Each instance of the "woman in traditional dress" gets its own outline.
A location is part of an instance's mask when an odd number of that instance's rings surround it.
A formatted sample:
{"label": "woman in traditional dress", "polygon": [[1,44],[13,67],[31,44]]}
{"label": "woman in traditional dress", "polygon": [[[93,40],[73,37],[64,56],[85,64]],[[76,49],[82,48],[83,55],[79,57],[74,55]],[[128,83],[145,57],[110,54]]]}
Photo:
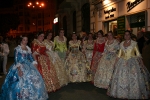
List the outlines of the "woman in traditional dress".
{"label": "woman in traditional dress", "polygon": [[66,43],[67,41],[66,37],[64,35],[64,30],[62,29],[60,29],[59,34],[59,36],[57,36],[54,38],[54,42],[55,48],[54,49],[57,53],[63,62],[65,62],[67,50],[67,43]]}
{"label": "woman in traditional dress", "polygon": [[98,62],[98,67],[96,72],[95,74],[94,81],[94,85],[97,87],[107,89],[110,83],[111,78],[113,73],[114,68],[114,64],[117,56],[117,52],[119,49],[119,43],[118,41],[114,39],[113,34],[112,32],[109,32],[107,38],[108,36],[108,39],[105,44],[105,48],[103,54],[103,55],[99,63]]}
{"label": "woman in traditional dress", "polygon": [[59,80],[60,86],[63,86],[68,84],[68,77],[66,73],[66,68],[65,70],[64,64],[56,52],[53,51],[54,47],[54,44],[51,39],[52,39],[53,33],[51,32],[47,32],[46,39],[43,41],[45,42],[43,42],[47,49],[47,53],[49,56],[49,57],[53,64],[57,74],[57,76]]}
{"label": "woman in traditional dress", "polygon": [[131,35],[130,31],[125,31],[124,38],[126,39],[120,45],[120,49],[118,54],[118,58],[116,58],[115,69],[112,78],[111,84],[109,89],[108,90],[108,95],[109,95],[116,98],[127,99],[148,99],[148,96],[150,96],[149,84],[150,80],[150,75],[148,71],[145,66],[144,66],[141,58],[141,54],[139,52],[137,44],[135,41],[131,40]]}
{"label": "woman in traditional dress", "polygon": [[86,82],[87,80],[87,68],[88,68],[85,56],[79,49],[81,44],[81,41],[79,40],[77,40],[77,36],[76,34],[72,34],[72,39],[73,40],[69,41],[69,52],[70,52],[67,58],[65,64],[66,69],[67,67],[67,73],[69,77],[70,82]]}
{"label": "woman in traditional dress", "polygon": [[91,65],[91,63],[93,52],[94,44],[95,42],[93,38],[93,34],[91,33],[89,33],[88,36],[88,40],[84,41],[83,48],[83,53],[85,53],[87,61],[89,66]]}
{"label": "woman in traditional dress", "polygon": [[53,61],[50,61],[48,54],[46,52],[46,46],[43,44],[44,34],[43,32],[39,32],[37,36],[37,39],[34,39],[33,43],[32,41],[32,47],[33,55],[34,59],[38,62],[38,66],[37,67],[45,82],[48,93],[49,92],[55,91],[60,88],[60,86],[56,71],[52,62]]}
{"label": "woman in traditional dress", "polygon": [[92,78],[92,82],[94,82],[94,78],[98,65],[98,61],[99,63],[101,56],[102,58],[102,52],[103,54],[106,39],[103,37],[103,31],[101,30],[97,32],[97,38],[94,44],[93,56],[92,59],[91,64]]}
{"label": "woman in traditional dress", "polygon": [[31,53],[31,49],[27,46],[28,39],[26,36],[22,36],[24,37],[21,37],[21,41],[20,45],[18,45],[15,49],[15,63],[11,66],[3,84],[0,96],[0,100],[47,100],[48,98],[48,96],[44,82],[41,75],[40,74],[36,68],[37,64],[37,63],[33,58]]}

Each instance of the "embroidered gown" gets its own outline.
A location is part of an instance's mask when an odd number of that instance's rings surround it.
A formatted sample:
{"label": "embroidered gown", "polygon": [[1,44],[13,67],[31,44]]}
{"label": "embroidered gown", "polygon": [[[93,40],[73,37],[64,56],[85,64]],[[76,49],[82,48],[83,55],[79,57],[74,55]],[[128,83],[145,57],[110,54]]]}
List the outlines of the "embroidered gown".
{"label": "embroidered gown", "polygon": [[[11,66],[3,84],[0,96],[0,100],[47,100],[48,98],[48,96],[43,79],[42,78],[42,77],[36,68],[33,64],[35,64],[36,63],[33,58],[31,54],[31,51],[29,47],[27,46],[28,51],[24,50],[23,51],[20,45],[19,46],[15,48],[15,63]],[[21,76],[18,75],[18,71],[17,67],[20,67],[20,69],[23,73],[23,75]]]}
{"label": "embroidered gown", "polygon": [[67,40],[65,36],[63,37],[64,39],[64,41],[60,41],[59,38],[59,36],[57,36],[54,38],[54,42],[55,48],[54,49],[57,53],[59,57],[60,57],[63,62],[65,62],[67,49],[67,43],[66,45]]}
{"label": "embroidered gown", "polygon": [[66,69],[67,67],[67,73],[69,77],[70,82],[86,82],[87,80],[87,68],[88,68],[85,56],[79,49],[81,42],[79,39],[75,44],[73,41],[69,41],[69,46],[70,52],[67,58],[65,64]]}
{"label": "embroidered gown", "polygon": [[118,55],[119,58],[116,64],[115,63],[115,68],[110,87],[108,90],[108,95],[109,95],[116,98],[127,99],[148,99],[148,96],[150,96],[150,87],[148,86],[150,82],[150,75],[148,71],[145,66],[142,65],[139,58],[141,57],[140,53],[139,52],[137,44],[135,41],[131,40],[131,42],[130,46],[126,47],[124,47],[124,40],[120,45],[120,49]]}
{"label": "embroidered gown", "polygon": [[68,77],[66,73],[66,68],[65,70],[64,64],[56,52],[53,51],[54,45],[55,44],[51,41],[50,43],[48,40],[44,40],[44,42],[43,42],[47,49],[48,50],[47,53],[49,56],[49,57],[53,64],[57,74],[57,76],[59,80],[60,86],[63,86],[68,84]]}
{"label": "embroidered gown", "polygon": [[[98,43],[96,39],[96,42],[94,43],[94,47],[92,59],[91,64],[92,77],[92,81],[94,81],[94,78],[98,65],[100,59],[104,50],[105,42],[101,43]],[[105,40],[104,39],[104,41],[105,41]]]}
{"label": "embroidered gown", "polygon": [[45,82],[47,91],[50,92],[55,91],[60,88],[60,86],[56,71],[53,64],[50,60],[48,55],[46,53],[46,46],[42,43],[40,43],[36,38],[32,43],[32,49],[33,53],[35,53],[38,64],[38,67],[37,67]]}
{"label": "embroidered gown", "polygon": [[93,39],[91,43],[89,40],[85,40],[87,41],[84,41],[83,49],[85,52],[86,57],[89,67],[91,64],[92,58],[94,46],[95,41]]}
{"label": "embroidered gown", "polygon": [[118,49],[119,51],[119,44],[117,40],[114,40],[112,44],[109,45],[107,40],[106,44],[105,42],[105,47],[102,58],[101,59],[99,63],[98,62],[98,67],[96,72],[95,74],[94,81],[94,85],[97,87],[107,89],[110,83],[111,78],[113,73],[114,68],[114,64],[116,60],[117,54]]}

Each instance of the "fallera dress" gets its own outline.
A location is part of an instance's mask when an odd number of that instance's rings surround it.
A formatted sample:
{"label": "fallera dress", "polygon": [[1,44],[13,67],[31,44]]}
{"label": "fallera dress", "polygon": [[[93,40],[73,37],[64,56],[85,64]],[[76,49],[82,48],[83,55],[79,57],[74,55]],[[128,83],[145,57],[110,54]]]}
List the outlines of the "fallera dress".
{"label": "fallera dress", "polygon": [[98,67],[96,72],[95,74],[94,81],[94,85],[97,87],[107,89],[110,83],[111,78],[114,70],[114,65],[116,60],[118,49],[119,51],[119,42],[116,40],[114,40],[112,44],[108,44],[108,40],[107,42],[106,40],[105,47],[102,58],[101,57],[99,64],[98,62]]}
{"label": "fallera dress", "polygon": [[33,54],[35,53],[38,65],[37,68],[42,76],[45,82],[46,88],[48,92],[52,92],[55,91],[60,88],[60,86],[56,71],[53,64],[48,55],[46,52],[46,46],[42,43],[44,42],[39,42],[36,38],[32,43],[32,50]]}
{"label": "fallera dress", "polygon": [[83,49],[85,52],[86,57],[89,67],[91,64],[92,58],[94,46],[95,41],[93,40],[89,41],[91,40],[87,40],[82,43],[84,43],[83,48]]}
{"label": "fallera dress", "polygon": [[67,73],[69,77],[69,81],[72,82],[86,82],[87,80],[87,71],[88,67],[87,62],[85,56],[79,49],[81,42],[80,40],[76,40],[78,41],[74,43],[73,41],[69,41],[69,46],[70,52],[66,60],[65,65],[67,72]]}
{"label": "fallera dress", "polygon": [[54,44],[51,40],[49,43],[49,41],[45,39],[44,42],[43,42],[47,49],[47,52],[46,52],[49,56],[49,57],[53,64],[57,74],[57,76],[59,80],[60,86],[63,86],[68,84],[68,78],[65,67],[64,68],[64,64],[56,52],[53,51],[54,45]]}
{"label": "fallera dress", "polygon": [[[44,82],[41,75],[40,74],[36,68],[33,64],[37,63],[33,59],[30,48],[27,46],[28,51],[26,50],[22,50],[21,46],[20,45],[15,48],[15,63],[11,66],[3,84],[2,87],[0,95],[0,100],[48,100],[48,96]],[[18,71],[17,67],[21,67],[20,68],[23,73],[23,75],[21,76],[18,75]]]}
{"label": "fallera dress", "polygon": [[110,86],[108,90],[108,95],[116,98],[127,99],[148,99],[148,96],[150,96],[150,89],[149,85],[150,81],[150,75],[147,69],[146,68],[140,61],[141,56],[139,52],[137,44],[135,41],[131,40],[131,42],[130,46],[126,47],[122,44],[124,44],[124,40],[120,45],[120,49],[118,54],[118,58],[119,58],[115,65],[115,69],[113,74],[112,79]]}
{"label": "fallera dress", "polygon": [[59,36],[56,36],[54,39],[54,44],[55,48],[54,46],[55,53],[56,51],[59,57],[60,57],[63,62],[65,62],[66,58],[67,46],[67,42],[66,44],[67,40],[65,36],[63,36],[64,40],[65,41],[60,41],[59,38]]}
{"label": "fallera dress", "polygon": [[104,50],[105,44],[105,40],[104,38],[104,42],[100,43],[98,43],[97,39],[96,42],[94,44],[93,56],[92,57],[91,66],[92,78],[92,82],[94,82],[94,78],[98,65],[99,62],[101,57]]}

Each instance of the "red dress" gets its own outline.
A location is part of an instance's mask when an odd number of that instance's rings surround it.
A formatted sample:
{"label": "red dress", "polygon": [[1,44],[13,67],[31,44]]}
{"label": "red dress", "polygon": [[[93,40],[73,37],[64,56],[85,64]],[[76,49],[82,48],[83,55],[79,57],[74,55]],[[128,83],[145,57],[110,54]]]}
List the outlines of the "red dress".
{"label": "red dress", "polygon": [[[105,42],[101,43],[102,44],[98,43],[95,43],[94,46],[93,55],[91,63],[91,64],[92,78],[94,78],[98,65],[98,63],[101,57],[101,53],[102,54],[104,50]],[[93,79],[92,80],[93,82]]]}
{"label": "red dress", "polygon": [[60,88],[59,80],[58,79],[54,66],[51,62],[47,54],[46,53],[46,47],[42,44],[44,43],[40,43],[38,40],[34,40],[32,43],[32,48],[31,46],[32,52],[36,54],[36,57],[38,64],[37,68],[42,76],[45,82],[46,87],[48,92],[51,92],[56,90]]}

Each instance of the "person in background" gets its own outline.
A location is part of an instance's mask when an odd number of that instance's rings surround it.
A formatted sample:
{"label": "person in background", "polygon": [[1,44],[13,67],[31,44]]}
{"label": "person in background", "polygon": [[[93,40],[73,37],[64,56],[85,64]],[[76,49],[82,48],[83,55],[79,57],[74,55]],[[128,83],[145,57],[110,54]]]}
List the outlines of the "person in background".
{"label": "person in background", "polygon": [[47,51],[46,52],[49,56],[50,60],[53,64],[57,74],[57,76],[59,80],[60,85],[61,87],[67,85],[68,83],[68,77],[66,73],[66,67],[65,69],[64,64],[56,52],[54,52],[54,42],[52,41],[53,33],[51,31],[47,31],[46,33],[46,37],[44,41],[45,42],[43,42],[46,47]]}
{"label": "person in background", "polygon": [[99,62],[102,56],[102,54],[104,50],[106,40],[105,37],[102,36],[104,35],[102,30],[99,30],[97,33],[97,38],[94,44],[93,54],[92,57],[91,66],[92,78],[92,82],[94,82],[94,78],[98,65]]}
{"label": "person in background", "polygon": [[2,50],[3,60],[3,72],[6,76],[7,72],[6,71],[7,59],[9,52],[9,48],[7,40],[8,41],[7,39],[9,38],[4,38],[4,40],[2,44],[0,45]]}
{"label": "person in background", "polygon": [[67,50],[67,39],[64,35],[64,29],[60,29],[59,32],[59,36],[56,36],[54,39],[54,51],[57,52],[57,53],[63,62],[64,63],[66,58]]}
{"label": "person in background", "polygon": [[[0,72],[3,72],[3,51],[2,44],[3,38],[4,37],[0,36]],[[2,75],[0,75],[0,78],[2,78]]]}
{"label": "person in background", "polygon": [[88,34],[88,39],[84,41],[82,52],[86,55],[86,58],[88,62],[89,67],[91,64],[93,52],[95,40],[93,38],[93,34],[91,33]]}
{"label": "person in background", "polygon": [[4,83],[0,92],[0,100],[47,100],[48,98],[48,96],[44,82],[42,78],[42,77],[38,71],[36,67],[37,66],[37,62],[33,59],[32,55],[31,50],[27,45],[28,39],[26,36],[21,36],[19,40],[20,40],[20,44],[15,48],[15,55],[14,59],[15,59],[14,63],[10,68],[8,73],[5,79]]}
{"label": "person in background", "polygon": [[139,50],[142,55],[142,51],[144,46],[145,40],[144,36],[144,32],[140,31],[137,33],[137,42],[139,49]]}
{"label": "person in background", "polygon": [[112,32],[108,32],[108,40],[106,41],[104,51],[102,57],[99,62],[98,65],[97,71],[96,71],[94,79],[94,85],[97,87],[101,88],[108,89],[109,84],[111,80],[112,75],[114,70],[114,65],[117,55],[119,48],[119,42],[114,38],[114,34]]}
{"label": "person in background", "polygon": [[140,53],[138,49],[137,42],[133,41],[131,38],[131,32],[127,30],[124,35],[125,40],[122,43],[121,41],[119,52],[116,59],[114,66],[114,72],[111,81],[110,86],[107,93],[108,95],[114,97],[114,98],[127,99],[148,99],[150,95],[150,90],[149,86],[150,82],[150,74],[144,65],[142,61],[142,58]]}
{"label": "person in background", "polygon": [[38,32],[37,37],[37,38],[32,41],[32,45],[31,47],[34,59],[36,60],[38,64],[37,63],[37,68],[40,73],[42,76],[45,82],[47,91],[50,92],[54,92],[59,89],[60,89],[60,86],[56,71],[52,62],[49,57],[49,55],[45,52],[47,51],[46,47],[43,42],[44,38],[44,32]]}
{"label": "person in background", "polygon": [[146,42],[142,51],[142,56],[144,65],[146,66],[150,73],[150,31],[149,31],[145,32],[145,33],[144,37]]}
{"label": "person in background", "polygon": [[72,82],[85,82],[89,81],[87,79],[87,73],[88,69],[90,69],[88,65],[87,67],[87,62],[84,54],[80,51],[81,41],[79,40],[77,40],[77,36],[74,32],[74,34],[72,34],[72,39],[73,40],[69,41],[69,50],[68,48],[69,52],[68,50],[69,53],[67,58],[65,62],[65,67],[67,71],[67,75],[69,76],[69,81]]}
{"label": "person in background", "polygon": [[133,34],[133,30],[134,29],[130,28],[127,30],[130,31],[131,35],[131,39],[135,41],[137,40],[137,38],[135,34]]}

